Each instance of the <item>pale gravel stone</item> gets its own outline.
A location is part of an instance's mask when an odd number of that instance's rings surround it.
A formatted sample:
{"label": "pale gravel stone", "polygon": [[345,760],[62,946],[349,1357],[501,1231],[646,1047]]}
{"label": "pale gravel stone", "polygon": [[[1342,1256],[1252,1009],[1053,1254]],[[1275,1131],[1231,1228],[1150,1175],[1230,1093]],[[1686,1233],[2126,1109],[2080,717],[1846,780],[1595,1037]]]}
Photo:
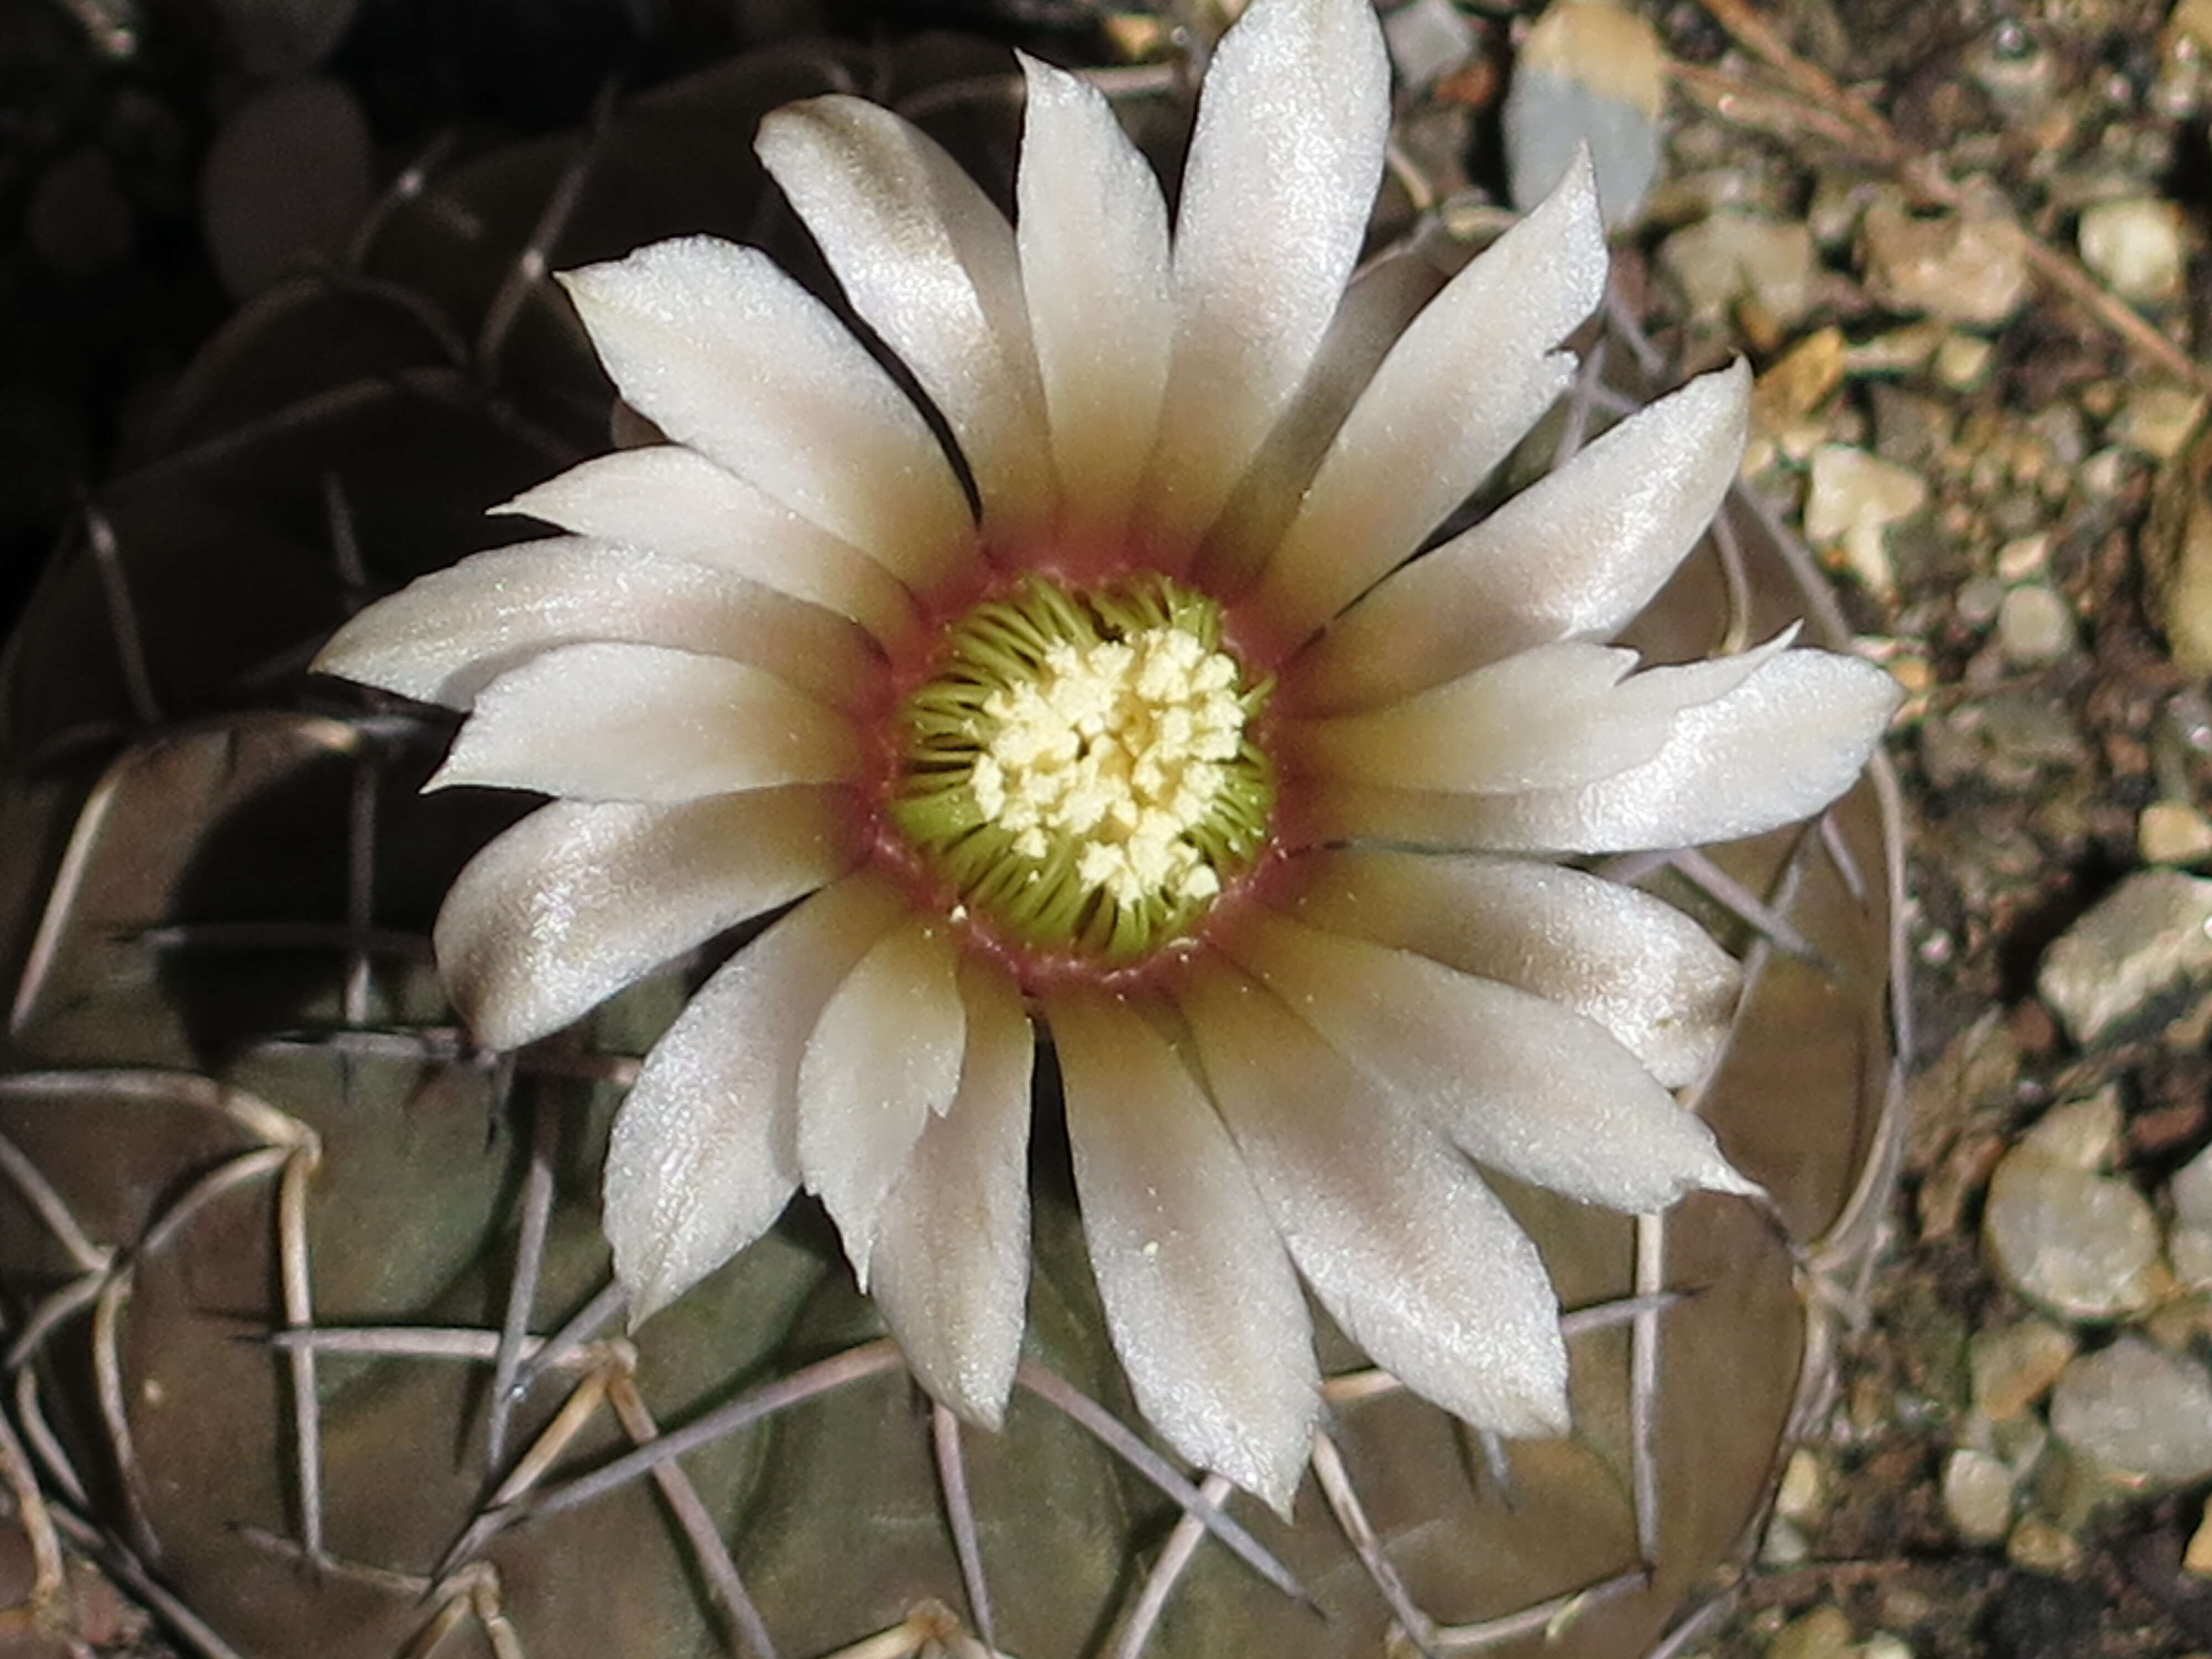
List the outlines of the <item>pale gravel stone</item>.
{"label": "pale gravel stone", "polygon": [[2028,1516],[2015,1527],[2007,1542],[2007,1558],[2014,1565],[2046,1576],[2066,1577],[2078,1566],[2081,1557],[2080,1547],[2069,1534],[2047,1520]]}
{"label": "pale gravel stone", "polygon": [[2121,297],[2136,301],[2155,301],[2178,295],[2185,281],[2186,259],[2179,212],[2173,204],[2149,198],[2135,198],[2099,204],[2081,212],[2077,239],[2083,262]]}
{"label": "pale gravel stone", "polygon": [[1908,1643],[1893,1633],[1883,1632],[1871,1637],[1859,1647],[1857,1659],[1915,1659],[1914,1651]]}
{"label": "pale gravel stone", "polygon": [[1693,317],[1705,321],[1718,320],[1741,300],[1753,299],[1784,330],[1806,316],[1813,299],[1815,259],[1812,234],[1803,223],[1775,222],[1736,210],[1723,210],[1670,235],[1659,249],[1658,259],[1680,285]]}
{"label": "pale gravel stone", "polygon": [[2182,1563],[2183,1571],[2196,1576],[2212,1577],[2212,1497],[2208,1497],[2201,1519],[2185,1552]]}
{"label": "pale gravel stone", "polygon": [[2081,1170],[2096,1170],[2106,1167],[2119,1148],[2124,1123],[2124,1114],[2118,1085],[2112,1084],[2084,1098],[2066,1100],[2048,1109],[2021,1139],[2019,1146]]}
{"label": "pale gravel stone", "polygon": [[2191,1159],[2172,1179],[2169,1188],[2178,1221],[2185,1225],[2212,1231],[2212,1147],[2209,1147]]}
{"label": "pale gravel stone", "polygon": [[1411,88],[1424,88],[1463,64],[1474,50],[1478,38],[1474,25],[1447,0],[1413,0],[1385,14],[1382,21],[1387,50],[1402,82]]}
{"label": "pale gravel stone", "polygon": [[1849,1619],[1835,1606],[1820,1606],[1791,1621],[1774,1635],[1766,1650],[1766,1659],[1853,1659],[1854,1635]]}
{"label": "pale gravel stone", "polygon": [[1953,1450],[1945,1463],[1942,1478],[1942,1495],[1948,1515],[1963,1539],[1977,1543],[1993,1542],[2004,1536],[2012,1517],[2013,1478],[2010,1471],[1996,1459],[1970,1449]]}
{"label": "pale gravel stone", "polygon": [[1985,376],[1993,356],[1994,343],[1978,337],[1955,332],[1946,337],[1936,351],[1933,365],[1936,374],[1945,386],[1955,391],[1971,391],[1979,385]]}
{"label": "pale gravel stone", "polygon": [[2184,1485],[2212,1474],[2212,1377],[2197,1360],[2166,1353],[2134,1334],[2123,1334],[2105,1350],[2075,1358],[2057,1382],[2051,1406],[2051,1431],[2069,1449],[2106,1472],[2165,1485]]}
{"label": "pale gravel stone", "polygon": [[2112,434],[2121,442],[2160,461],[2169,460],[2179,453],[2205,414],[2206,400],[2203,395],[2171,386],[2148,386],[2133,392],[2112,422]]}
{"label": "pale gravel stone", "polygon": [[2028,1146],[2008,1152],[1991,1176],[1984,1231],[1993,1261],[2002,1279],[2037,1303],[2074,1319],[2108,1319],[2139,1310],[2153,1301],[2160,1283],[2159,1227],[2148,1202],[2128,1183],[2058,1160]]}
{"label": "pale gravel stone", "polygon": [[2073,653],[2078,639],[2075,616],[2064,599],[2049,586],[2033,583],[2014,587],[2003,597],[1997,616],[1997,641],[2001,654],[2009,665],[2023,667],[2042,666],[2062,660]]}
{"label": "pale gravel stone", "polygon": [[2168,1259],[2178,1284],[2192,1291],[2212,1289],[2212,1231],[2192,1226],[2177,1226],[2168,1237]]}
{"label": "pale gravel stone", "polygon": [[1553,0],[1522,42],[1502,117],[1511,198],[1525,211],[1544,198],[1564,175],[1578,149],[1587,145],[1594,170],[1601,217],[1609,230],[1627,226],[1639,216],[1659,167],[1667,75],[1665,54],[1652,24],[1614,0]]}
{"label": "pale gravel stone", "polygon": [[2182,801],[2159,801],[2144,808],[2137,821],[2138,854],[2146,864],[2156,866],[2193,865],[2212,856],[2212,821],[2193,806]]}
{"label": "pale gravel stone", "polygon": [[1774,1504],[1777,1514],[1792,1522],[1803,1522],[1817,1516],[1822,1506],[1826,1480],[1820,1459],[1808,1448],[1800,1448],[1792,1453],[1786,1464]]}
{"label": "pale gravel stone", "polygon": [[1895,586],[1884,536],[1887,526],[1916,513],[1928,500],[1928,484],[1919,474],[1855,447],[1826,443],[1813,452],[1803,520],[1806,534],[1818,545],[1839,548],[1854,574],[1875,592],[1887,592]]}
{"label": "pale gravel stone", "polygon": [[2039,994],[2078,1043],[2092,1044],[2163,994],[2212,975],[2212,882],[2166,869],[2134,874],[2065,932],[2045,952],[2037,980]]}
{"label": "pale gravel stone", "polygon": [[2023,240],[2008,222],[1969,212],[1918,217],[1893,197],[1869,205],[1861,222],[1857,255],[1869,291],[1881,304],[1904,313],[1932,316],[1953,323],[1987,326],[2002,324],[2018,311],[2030,290]]}
{"label": "pale gravel stone", "polygon": [[2019,1418],[2052,1385],[2077,1350],[2073,1334],[2046,1319],[2030,1318],[2010,1326],[1978,1333],[1969,1343],[1969,1365],[1975,1408],[1994,1425]]}

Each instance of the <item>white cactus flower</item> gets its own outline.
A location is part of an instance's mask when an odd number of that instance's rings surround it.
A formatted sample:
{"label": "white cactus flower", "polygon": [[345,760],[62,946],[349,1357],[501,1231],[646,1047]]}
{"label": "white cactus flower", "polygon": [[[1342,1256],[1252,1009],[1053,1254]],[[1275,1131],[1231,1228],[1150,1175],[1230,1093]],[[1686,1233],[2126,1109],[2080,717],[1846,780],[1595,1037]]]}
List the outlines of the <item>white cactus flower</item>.
{"label": "white cactus flower", "polygon": [[[1678,910],[1560,859],[1746,836],[1820,810],[1856,777],[1897,699],[1875,667],[1778,640],[1731,657],[1659,668],[1607,644],[1692,548],[1737,468],[1748,391],[1741,366],[1701,379],[1629,419],[1466,532],[1413,556],[1568,384],[1561,339],[1599,303],[1607,258],[1584,167],[1361,362],[1356,398],[1328,381],[1369,313],[1344,301],[1381,171],[1389,88],[1377,22],[1366,0],[1254,0],[1207,75],[1173,236],[1159,186],[1099,95],[1075,76],[1029,60],[1015,222],[920,131],[863,100],[824,96],[770,116],[758,145],[860,312],[936,404],[974,493],[917,407],[825,308],[758,252],[701,237],[660,243],[563,278],[615,385],[669,441],[589,461],[511,504],[571,533],[477,556],[363,611],[323,653],[323,670],[468,712],[440,781],[535,790],[558,798],[483,849],[452,890],[435,939],[453,995],[487,1046],[527,1044],[735,923],[799,901],[716,972],[649,1054],[615,1125],[604,1200],[617,1273],[643,1317],[758,1237],[801,1188],[817,1195],[922,1383],[970,1420],[999,1421],[1024,1337],[1034,1021],[1051,1030],[1085,1228],[1111,1334],[1141,1409],[1175,1449],[1283,1509],[1297,1485],[1322,1406],[1304,1286],[1381,1367],[1471,1424],[1516,1435],[1566,1428],[1566,1358],[1547,1269],[1481,1170],[1624,1211],[1659,1210],[1690,1189],[1751,1190],[1674,1093],[1713,1063],[1740,986],[1735,962]],[[1317,441],[1270,441],[1323,405],[1346,411]]]}

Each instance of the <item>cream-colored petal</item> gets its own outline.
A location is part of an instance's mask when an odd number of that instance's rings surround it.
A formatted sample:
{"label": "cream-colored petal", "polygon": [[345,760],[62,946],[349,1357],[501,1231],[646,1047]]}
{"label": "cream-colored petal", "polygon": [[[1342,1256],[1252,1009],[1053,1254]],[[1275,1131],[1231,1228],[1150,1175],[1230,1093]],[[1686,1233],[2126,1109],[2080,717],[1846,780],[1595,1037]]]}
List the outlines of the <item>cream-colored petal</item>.
{"label": "cream-colored petal", "polygon": [[1624,421],[1467,532],[1392,575],[1338,618],[1297,662],[1294,683],[1300,708],[1316,712],[1371,707],[1540,644],[1566,638],[1608,639],[1644,607],[1703,535],[1735,476],[1743,446],[1752,380],[1741,362],[1698,379]]}
{"label": "cream-colored petal", "polygon": [[863,751],[848,719],[752,665],[653,646],[589,643],[548,650],[486,685],[428,789],[468,784],[528,789],[586,800],[672,802],[787,784],[855,781],[865,771]]}
{"label": "cream-colored petal", "polygon": [[1151,167],[1127,138],[1105,98],[1079,78],[1023,54],[1027,100],[1018,185],[1016,229],[1024,288],[1060,491],[1063,532],[1079,544],[1106,544],[1123,532],[1155,436],[1168,369],[1173,320],[1166,208]]}
{"label": "cream-colored petal", "polygon": [[913,598],[884,566],[700,454],[679,445],[664,444],[615,452],[585,462],[524,493],[495,511],[532,515],[565,530],[713,568],[835,611],[862,625],[881,641],[905,638],[916,624]]}
{"label": "cream-colored petal", "polygon": [[1506,454],[1571,381],[1573,358],[1551,349],[1595,310],[1603,294],[1608,256],[1586,158],[1540,205],[1455,277],[1407,329],[1344,423],[1249,602],[1284,639],[1303,639],[1408,556]]}
{"label": "cream-colored petal", "polygon": [[1389,67],[1376,18],[1369,0],[1275,0],[1249,8],[1224,38],[1206,76],[1184,179],[1174,242],[1175,336],[1168,390],[1146,491],[1144,540],[1169,565],[1195,544],[1309,371],[1357,258],[1380,176],[1389,119]]}
{"label": "cream-colored petal", "polygon": [[748,1244],[773,1223],[799,1183],[796,1090],[801,1054],[831,992],[905,909],[902,895],[878,878],[849,876],[801,905],[715,973],[649,1054],[613,1125],[605,1170],[603,1224],[635,1324],[665,1304]]}
{"label": "cream-colored petal", "polygon": [[1582,787],[1492,794],[1449,794],[1334,782],[1316,789],[1303,832],[1311,842],[1375,838],[1428,847],[1501,852],[1600,853],[1672,848],[1745,837],[1804,818],[1832,802],[1855,781],[1903,696],[1893,679],[1871,663],[1819,651],[1800,648],[1779,654],[1726,697],[1683,711],[1657,755],[1626,771]]}
{"label": "cream-colored petal", "polygon": [[879,1208],[868,1274],[869,1290],[922,1387],[963,1417],[992,1429],[999,1427],[1020,1353],[1029,1270],[1028,1143],[1036,1043],[1018,993],[1001,971],[975,957],[963,960],[959,977],[967,1032],[957,1093],[947,1112],[924,1122],[904,1171]]}
{"label": "cream-colored petal", "polygon": [[1554,1295],[1537,1250],[1465,1159],[1432,1127],[1375,1088],[1272,993],[1217,958],[1199,962],[1177,992],[1203,1063],[1206,1082],[1300,1271],[1341,1327],[1375,1361],[1419,1394],[1480,1427],[1515,1435],[1557,1435],[1568,1427],[1565,1356]]}
{"label": "cream-colored petal", "polygon": [[674,806],[556,801],[488,843],[454,880],[438,917],[434,942],[441,975],[477,1041],[490,1049],[511,1049],[559,1030],[634,980],[726,928],[827,884],[854,863],[857,804],[845,790],[805,786],[720,796]]}
{"label": "cream-colored petal", "polygon": [[1310,1319],[1287,1252],[1214,1108],[1181,1059],[1142,1014],[1115,995],[1073,987],[1047,993],[1046,1012],[1064,1077],[1067,1125],[1089,1251],[1115,1347],[1144,1416],[1178,1452],[1198,1466],[1220,1473],[1286,1516],[1310,1452],[1321,1402]]}
{"label": "cream-colored petal", "polygon": [[975,476],[987,529],[1018,532],[1042,527],[1053,509],[1053,477],[1043,435],[1043,408],[1013,235],[1004,215],[936,142],[886,108],[858,98],[835,94],[787,105],[763,119],[755,148],[819,244],[854,308],[898,355],[946,418]]}
{"label": "cream-colored petal", "polygon": [[600,542],[564,537],[474,555],[372,605],[342,626],[315,661],[314,668],[415,698],[466,710],[489,680],[550,648],[589,641],[624,641],[719,655],[755,664],[824,700],[844,703],[868,691],[880,661],[859,628],[830,611],[685,560],[656,557]]}
{"label": "cream-colored petal", "polygon": [[1724,1046],[1741,992],[1739,963],[1686,915],[1646,892],[1575,869],[1529,860],[1371,848],[1317,850],[1297,860],[1295,895],[1284,908],[1313,926],[1425,955],[1461,971],[1519,987],[1600,1023],[1669,1088],[1693,1084],[1706,1076]]}
{"label": "cream-colored petal", "polygon": [[799,1164],[807,1190],[819,1195],[839,1228],[864,1291],[878,1208],[902,1172],[924,1123],[949,1109],[958,1088],[965,1037],[965,1012],[957,981],[958,951],[948,924],[915,916],[892,930],[864,957],[827,1002],[805,1051],[798,1079]]}
{"label": "cream-colored petal", "polygon": [[1620,1211],[1656,1212],[1694,1188],[1745,1193],[1757,1190],[1726,1162],[1708,1126],[1682,1108],[1629,1051],[1592,1020],[1519,988],[1460,973],[1425,957],[1305,926],[1266,911],[1249,912],[1221,945],[1292,1007],[1378,1089],[1437,1126],[1473,1158],[1524,1182]]}
{"label": "cream-colored petal", "polygon": [[1571,641],[1541,646],[1471,672],[1456,680],[1375,710],[1284,723],[1284,762],[1316,776],[1408,789],[1496,793],[1577,786],[1626,771],[1657,754],[1687,709],[1725,697],[1785,648],[1794,629],[1772,641],[1730,656],[1627,675],[1636,660],[1634,652]]}
{"label": "cream-colored petal", "polygon": [[622,259],[567,272],[560,277],[622,396],[675,441],[691,447],[815,523],[860,547],[919,591],[971,569],[975,553],[969,514],[948,460],[918,410],[834,316],[763,253],[705,236],[652,243]]}

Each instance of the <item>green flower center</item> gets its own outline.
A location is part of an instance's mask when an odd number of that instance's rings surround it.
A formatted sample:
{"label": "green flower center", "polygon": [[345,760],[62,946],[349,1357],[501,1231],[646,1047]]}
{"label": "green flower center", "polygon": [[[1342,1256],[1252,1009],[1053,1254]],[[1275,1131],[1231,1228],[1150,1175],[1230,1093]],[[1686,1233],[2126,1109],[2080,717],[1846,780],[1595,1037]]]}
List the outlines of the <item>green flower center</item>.
{"label": "green flower center", "polygon": [[1214,601],[1158,577],[1100,591],[1070,592],[1034,574],[1012,596],[979,604],[948,629],[935,675],[907,696],[896,714],[900,754],[889,814],[932,870],[956,890],[960,903],[1020,945],[1127,962],[1186,932],[1260,852],[1276,796],[1272,770],[1250,732],[1273,682],[1248,683],[1242,664],[1222,643],[1222,614]]}

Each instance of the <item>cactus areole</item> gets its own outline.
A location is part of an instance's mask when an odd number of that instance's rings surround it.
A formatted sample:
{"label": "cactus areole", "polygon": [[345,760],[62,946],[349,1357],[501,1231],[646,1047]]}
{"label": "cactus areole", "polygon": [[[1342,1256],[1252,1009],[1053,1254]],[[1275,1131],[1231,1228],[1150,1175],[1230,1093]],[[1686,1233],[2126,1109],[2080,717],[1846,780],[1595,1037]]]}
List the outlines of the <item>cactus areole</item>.
{"label": "cactus areole", "polygon": [[1076,76],[1024,59],[1028,101],[1012,220],[927,137],[882,107],[833,94],[770,115],[757,147],[863,318],[932,405],[929,416],[823,305],[758,252],[702,236],[653,244],[562,279],[615,387],[665,441],[592,459],[509,504],[563,533],[472,557],[361,612],[326,648],[325,671],[465,712],[439,782],[538,791],[555,799],[480,853],[448,895],[435,940],[450,991],[486,1046],[529,1044],[732,926],[785,909],[712,975],[647,1057],[612,1132],[603,1220],[634,1317],[647,1317],[755,1241],[801,1188],[817,1195],[921,1383],[970,1421],[1000,1423],[1024,1337],[1034,1027],[1050,1029],[1088,1251],[1117,1354],[1151,1425],[1185,1459],[1288,1510],[1323,1412],[1307,1291],[1382,1370],[1480,1429],[1523,1436],[1567,1428],[1567,1355],[1547,1267],[1484,1173],[1627,1212],[1659,1211],[1691,1189],[1755,1192],[1678,1096],[1714,1065],[1741,986],[1739,963],[1681,910],[1565,860],[1752,836],[1821,810],[1856,777],[1897,699],[1877,668],[1779,638],[1709,659],[1648,667],[1612,640],[1694,546],[1737,468],[1749,381],[1737,365],[1661,398],[1460,534],[1436,533],[1571,382],[1565,338],[1601,301],[1607,259],[1587,165],[1409,316],[1353,271],[1383,159],[1389,69],[1367,0],[1255,0],[1212,60],[1172,232],[1160,187],[1100,94]]}

